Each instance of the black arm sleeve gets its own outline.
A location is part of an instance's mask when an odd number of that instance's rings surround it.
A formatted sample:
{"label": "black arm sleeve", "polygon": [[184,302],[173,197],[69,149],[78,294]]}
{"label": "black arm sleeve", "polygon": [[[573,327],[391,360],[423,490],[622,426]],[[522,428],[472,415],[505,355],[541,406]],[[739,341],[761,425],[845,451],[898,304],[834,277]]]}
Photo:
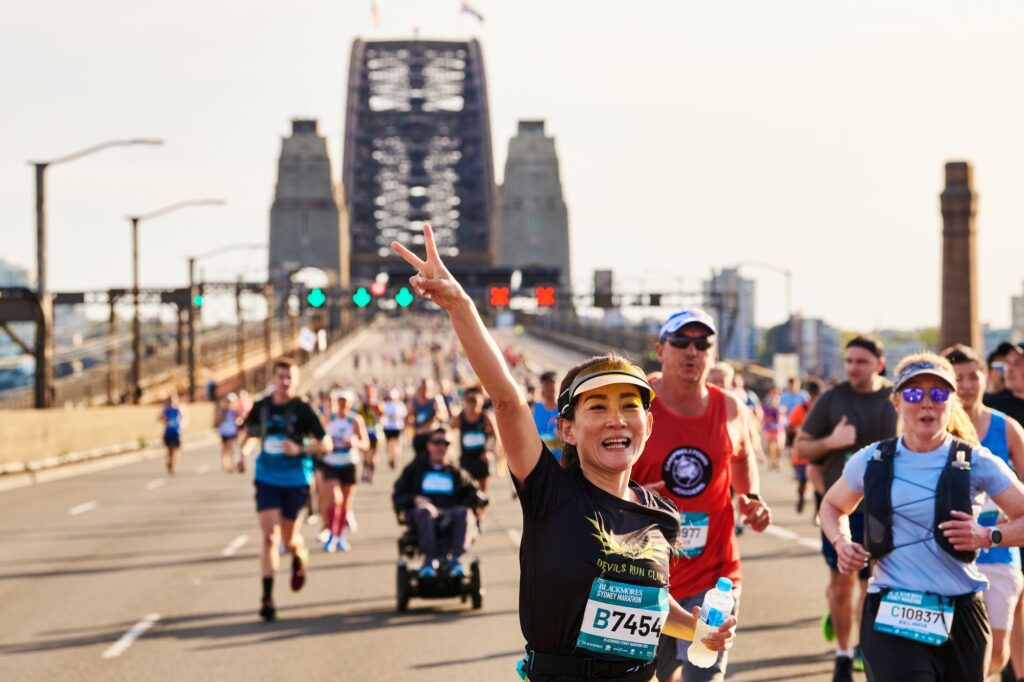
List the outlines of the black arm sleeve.
{"label": "black arm sleeve", "polygon": [[393,507],[396,512],[412,508],[416,492],[413,488],[412,465],[405,468],[394,484],[392,499]]}

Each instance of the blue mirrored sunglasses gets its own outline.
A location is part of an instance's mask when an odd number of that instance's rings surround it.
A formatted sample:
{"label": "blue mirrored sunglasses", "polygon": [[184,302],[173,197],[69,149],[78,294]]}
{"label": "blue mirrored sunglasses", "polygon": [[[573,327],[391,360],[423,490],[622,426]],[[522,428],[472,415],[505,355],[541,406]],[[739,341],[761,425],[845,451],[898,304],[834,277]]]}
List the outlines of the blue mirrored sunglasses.
{"label": "blue mirrored sunglasses", "polygon": [[[909,403],[920,403],[923,399],[925,395],[925,389],[918,387],[901,388],[901,396],[903,400]],[[947,388],[934,387],[927,391],[933,403],[945,403],[950,398],[951,390]]]}

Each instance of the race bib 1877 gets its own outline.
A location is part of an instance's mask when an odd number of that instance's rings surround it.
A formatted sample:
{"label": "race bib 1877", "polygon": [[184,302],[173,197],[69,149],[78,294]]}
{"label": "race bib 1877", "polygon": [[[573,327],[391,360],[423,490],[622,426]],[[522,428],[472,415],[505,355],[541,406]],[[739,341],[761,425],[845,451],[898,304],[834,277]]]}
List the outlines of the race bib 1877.
{"label": "race bib 1877", "polygon": [[669,611],[667,588],[634,585],[596,578],[592,584],[589,599],[586,606],[577,643],[577,647],[605,654],[610,654],[647,661],[654,659],[661,630]]}

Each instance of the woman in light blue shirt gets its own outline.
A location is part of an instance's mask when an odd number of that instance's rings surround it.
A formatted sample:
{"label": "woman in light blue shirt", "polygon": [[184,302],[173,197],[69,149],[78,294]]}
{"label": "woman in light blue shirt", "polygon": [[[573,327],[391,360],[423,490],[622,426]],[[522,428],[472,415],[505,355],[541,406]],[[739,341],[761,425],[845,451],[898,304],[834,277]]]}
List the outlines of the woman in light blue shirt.
{"label": "woman in light blue shirt", "polygon": [[[839,568],[844,574],[860,570],[872,557],[876,558],[861,621],[861,641],[869,676],[874,682],[930,681],[955,682],[983,682],[989,662],[991,634],[982,594],[989,584],[973,560],[975,549],[1024,544],[1024,488],[1004,462],[979,445],[976,432],[956,396],[956,377],[948,360],[929,352],[906,357],[897,368],[894,401],[900,418],[899,439],[869,445],[849,459],[840,480],[827,493],[820,510],[821,528],[837,548]],[[950,509],[967,505],[980,493],[987,493],[1011,521],[989,528],[978,525],[972,514]],[[886,509],[889,515],[866,533],[871,552],[850,539],[848,516],[866,496],[867,515]],[[937,504],[936,497],[947,498],[951,501]],[[958,496],[957,484],[964,483]]]}

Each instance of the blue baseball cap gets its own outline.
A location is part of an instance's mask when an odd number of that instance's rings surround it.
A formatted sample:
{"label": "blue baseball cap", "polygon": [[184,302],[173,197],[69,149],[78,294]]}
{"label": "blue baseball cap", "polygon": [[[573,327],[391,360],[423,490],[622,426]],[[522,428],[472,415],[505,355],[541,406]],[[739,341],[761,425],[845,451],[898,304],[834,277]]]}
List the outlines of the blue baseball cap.
{"label": "blue baseball cap", "polygon": [[674,313],[665,321],[660,330],[658,339],[662,339],[672,334],[684,327],[691,324],[697,324],[703,326],[711,335],[717,335],[717,330],[713,318],[708,313],[701,309],[697,308],[691,308],[678,311]]}

